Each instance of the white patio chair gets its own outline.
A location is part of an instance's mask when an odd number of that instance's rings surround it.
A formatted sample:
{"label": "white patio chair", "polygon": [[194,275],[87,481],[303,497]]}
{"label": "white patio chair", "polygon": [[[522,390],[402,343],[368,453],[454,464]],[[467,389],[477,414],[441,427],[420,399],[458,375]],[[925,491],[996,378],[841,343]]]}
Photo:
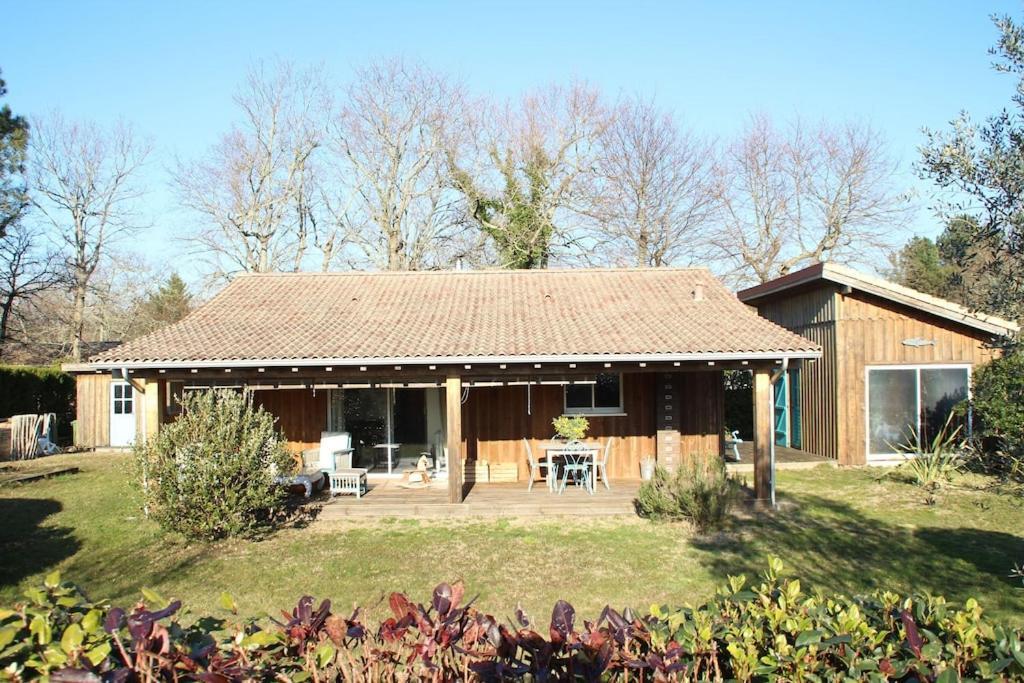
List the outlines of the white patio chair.
{"label": "white patio chair", "polygon": [[[528,479],[528,491],[532,491],[533,482],[537,476],[543,475],[550,491],[554,491],[554,480],[546,459],[539,461],[534,457],[529,440],[524,437],[523,441],[530,469],[530,473]],[[540,470],[546,470],[545,474]]]}
{"label": "white patio chair", "polygon": [[611,449],[612,443],[615,437],[608,437],[603,450],[602,454],[598,456],[596,463],[597,475],[604,484],[607,490],[610,490],[610,485],[606,468]]}
{"label": "white patio chair", "polygon": [[329,472],[341,469],[350,469],[352,465],[352,458],[353,450],[351,446],[351,435],[347,432],[322,432],[319,449],[319,467],[321,471]]}
{"label": "white patio chair", "polygon": [[725,447],[732,450],[732,457],[728,458],[733,462],[741,462],[741,457],[737,446],[744,441],[739,436],[739,430],[735,430],[730,433],[730,436],[725,439]]}

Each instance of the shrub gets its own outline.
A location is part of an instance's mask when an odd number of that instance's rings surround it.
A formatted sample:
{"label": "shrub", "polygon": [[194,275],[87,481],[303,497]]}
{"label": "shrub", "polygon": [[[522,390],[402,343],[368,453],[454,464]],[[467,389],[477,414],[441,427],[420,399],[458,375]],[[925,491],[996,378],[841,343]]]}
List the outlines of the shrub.
{"label": "shrub", "polygon": [[191,538],[213,540],[231,536],[251,536],[259,533],[279,519],[285,491],[275,481],[275,477],[290,470],[295,464],[274,429],[274,418],[240,393],[223,389],[188,393],[183,397],[181,416],[160,431],[156,438],[136,447],[135,453],[143,485],[143,493],[150,515],[166,530],[177,531]]}
{"label": "shrub", "polygon": [[[606,607],[595,620],[580,620],[569,602],[556,602],[549,621],[535,622],[518,609],[511,619],[501,621],[472,607],[461,584],[439,584],[425,603],[415,603],[402,593],[392,593],[387,603],[391,614],[376,625],[365,622],[358,609],[350,614],[333,613],[331,603],[305,596],[278,621],[236,620],[189,614],[190,627],[175,620],[182,605],[150,592],[129,611],[91,603],[54,573],[42,587],[25,591],[26,600],[0,612],[0,677],[21,681],[48,677],[52,681],[292,680],[333,681],[726,681],[889,681],[1019,680],[1024,674],[1024,643],[1021,631],[988,621],[974,599],[959,607],[935,596],[901,596],[884,590],[856,598],[805,591],[799,580],[780,578],[781,562],[773,559],[759,584],[748,586],[745,577],[731,577],[709,602],[683,609],[654,604],[646,615]],[[235,599],[225,593],[220,607],[236,613]]]}
{"label": "shrub", "polygon": [[0,417],[8,417],[18,414],[28,414],[55,413],[58,417],[60,426],[69,425],[74,416],[75,395],[76,391],[74,378],[55,366],[38,367],[34,366],[0,366]]}
{"label": "shrub", "polygon": [[657,466],[652,479],[641,484],[636,502],[637,511],[641,515],[652,519],[675,520],[688,520],[701,532],[719,527],[725,519],[738,496],[740,485],[736,479],[728,475],[724,461],[716,456],[697,456],[689,459],[671,472],[663,467]]}
{"label": "shrub", "polygon": [[1024,350],[1017,348],[979,368],[973,373],[971,406],[974,422],[974,431],[983,444],[982,455],[990,469],[998,474],[1014,476],[1019,479],[1024,479]]}
{"label": "shrub", "polygon": [[908,475],[911,482],[924,489],[929,495],[927,502],[935,503],[934,495],[944,482],[950,481],[954,475],[962,469],[968,449],[960,435],[962,426],[951,425],[955,414],[951,413],[943,426],[937,433],[930,443],[922,440],[920,433],[911,428],[911,445],[900,445],[896,448],[907,460],[898,468],[897,473]]}

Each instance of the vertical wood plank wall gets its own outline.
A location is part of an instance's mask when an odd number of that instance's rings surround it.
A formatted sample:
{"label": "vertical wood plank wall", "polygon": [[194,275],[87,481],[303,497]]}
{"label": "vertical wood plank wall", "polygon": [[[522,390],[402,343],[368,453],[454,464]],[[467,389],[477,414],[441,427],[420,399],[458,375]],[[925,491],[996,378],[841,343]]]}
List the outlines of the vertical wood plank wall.
{"label": "vertical wood plank wall", "polygon": [[84,374],[76,376],[76,411],[77,429],[76,446],[83,448],[100,448],[109,446],[110,396],[111,379],[109,373],[101,374]]}
{"label": "vertical wood plank wall", "polygon": [[[524,436],[530,440],[535,456],[542,457],[541,443],[553,437],[552,420],[564,411],[563,387],[555,385],[531,386],[531,413],[527,414],[527,390],[526,386],[482,387],[471,388],[462,412],[463,438],[466,459],[505,463],[518,463],[519,478],[524,481],[529,473],[523,442]],[[608,464],[610,478],[639,478],[641,458],[655,456],[655,373],[623,374],[624,416],[587,416],[591,426],[587,438],[602,441],[613,436],[615,440]],[[685,376],[682,394],[686,403],[682,411],[680,448],[682,455],[719,452],[722,426],[722,389],[721,372],[679,373]]]}
{"label": "vertical wood plank wall", "polygon": [[[854,291],[849,294],[841,294],[838,345],[842,356],[840,384],[842,396],[839,418],[845,429],[845,438],[840,445],[840,462],[847,464],[862,464],[866,462],[866,397],[865,366],[903,364],[916,365],[950,363],[984,364],[997,355],[999,350],[988,347],[992,335],[862,292]],[[903,340],[915,338],[934,341],[934,345],[914,346],[903,345]]]}
{"label": "vertical wood plank wall", "polygon": [[276,390],[253,391],[254,404],[260,406],[278,418],[276,427],[288,439],[288,447],[295,452],[318,446],[321,434],[326,429],[328,392],[324,390],[300,389],[282,389]]}
{"label": "vertical wood plank wall", "polygon": [[822,287],[759,304],[759,313],[770,320],[820,345],[823,354],[820,359],[802,364],[800,373],[802,449],[828,458],[839,459],[843,425],[839,417],[840,393],[838,389],[839,377],[839,360],[837,356],[838,292],[831,286]]}

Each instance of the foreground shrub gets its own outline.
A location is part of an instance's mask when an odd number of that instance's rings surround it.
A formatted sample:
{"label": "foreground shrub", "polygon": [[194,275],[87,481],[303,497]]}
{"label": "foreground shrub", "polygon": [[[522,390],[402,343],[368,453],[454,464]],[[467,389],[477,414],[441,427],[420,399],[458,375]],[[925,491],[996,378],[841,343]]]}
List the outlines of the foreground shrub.
{"label": "foreground shrub", "polygon": [[136,457],[143,486],[143,493],[149,513],[165,530],[177,531],[191,538],[213,540],[231,536],[251,536],[264,530],[280,517],[285,492],[274,478],[294,467],[294,463],[274,429],[274,418],[262,409],[253,406],[250,398],[232,390],[210,390],[184,394],[181,416],[161,430],[157,437],[136,448]]}
{"label": "foreground shrub", "polygon": [[636,501],[636,509],[641,516],[661,520],[687,520],[702,532],[721,526],[738,497],[740,485],[736,479],[728,475],[724,461],[719,457],[714,456],[704,457],[698,456],[689,459],[672,472],[661,466],[656,467],[653,478],[641,484]]}
{"label": "foreground shrub", "polygon": [[[759,584],[748,588],[744,577],[732,577],[707,604],[683,608],[654,605],[646,616],[606,607],[594,621],[578,619],[572,606],[559,600],[548,621],[536,623],[520,610],[502,623],[464,601],[462,584],[440,584],[425,604],[411,602],[404,594],[391,593],[388,603],[391,615],[376,625],[364,622],[358,610],[345,616],[333,613],[330,602],[304,597],[278,621],[243,620],[235,623],[197,614],[188,628],[175,620],[181,605],[144,590],[148,601],[128,610],[89,603],[74,587],[52,574],[41,588],[26,591],[26,600],[0,612],[0,678],[26,680],[49,676],[51,681],[291,680],[334,681],[726,681],[896,681],[1019,680],[1024,674],[1024,644],[1021,631],[989,622],[973,599],[959,607],[937,597],[903,597],[885,591],[854,598],[805,592],[799,581],[779,578],[781,563],[773,559]],[[224,594],[221,607],[236,611],[233,598]]]}

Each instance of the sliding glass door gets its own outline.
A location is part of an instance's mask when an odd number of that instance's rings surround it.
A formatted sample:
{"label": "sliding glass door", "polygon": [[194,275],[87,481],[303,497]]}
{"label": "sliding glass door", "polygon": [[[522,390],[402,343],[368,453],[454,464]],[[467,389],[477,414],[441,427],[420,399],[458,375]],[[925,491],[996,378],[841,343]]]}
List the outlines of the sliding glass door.
{"label": "sliding glass door", "polygon": [[[968,398],[970,375],[970,366],[888,366],[867,368],[867,445],[869,458],[883,459],[892,457],[913,444],[917,434],[923,444],[929,444],[943,427],[956,406]],[[959,422],[965,431],[969,427],[965,419]]]}
{"label": "sliding glass door", "polygon": [[433,388],[357,388],[332,390],[329,406],[328,431],[348,431],[351,435],[354,452],[353,466],[368,468],[372,474],[386,474],[399,475],[405,470],[415,468],[420,455],[428,452],[433,458],[443,435],[443,417],[442,390]]}

